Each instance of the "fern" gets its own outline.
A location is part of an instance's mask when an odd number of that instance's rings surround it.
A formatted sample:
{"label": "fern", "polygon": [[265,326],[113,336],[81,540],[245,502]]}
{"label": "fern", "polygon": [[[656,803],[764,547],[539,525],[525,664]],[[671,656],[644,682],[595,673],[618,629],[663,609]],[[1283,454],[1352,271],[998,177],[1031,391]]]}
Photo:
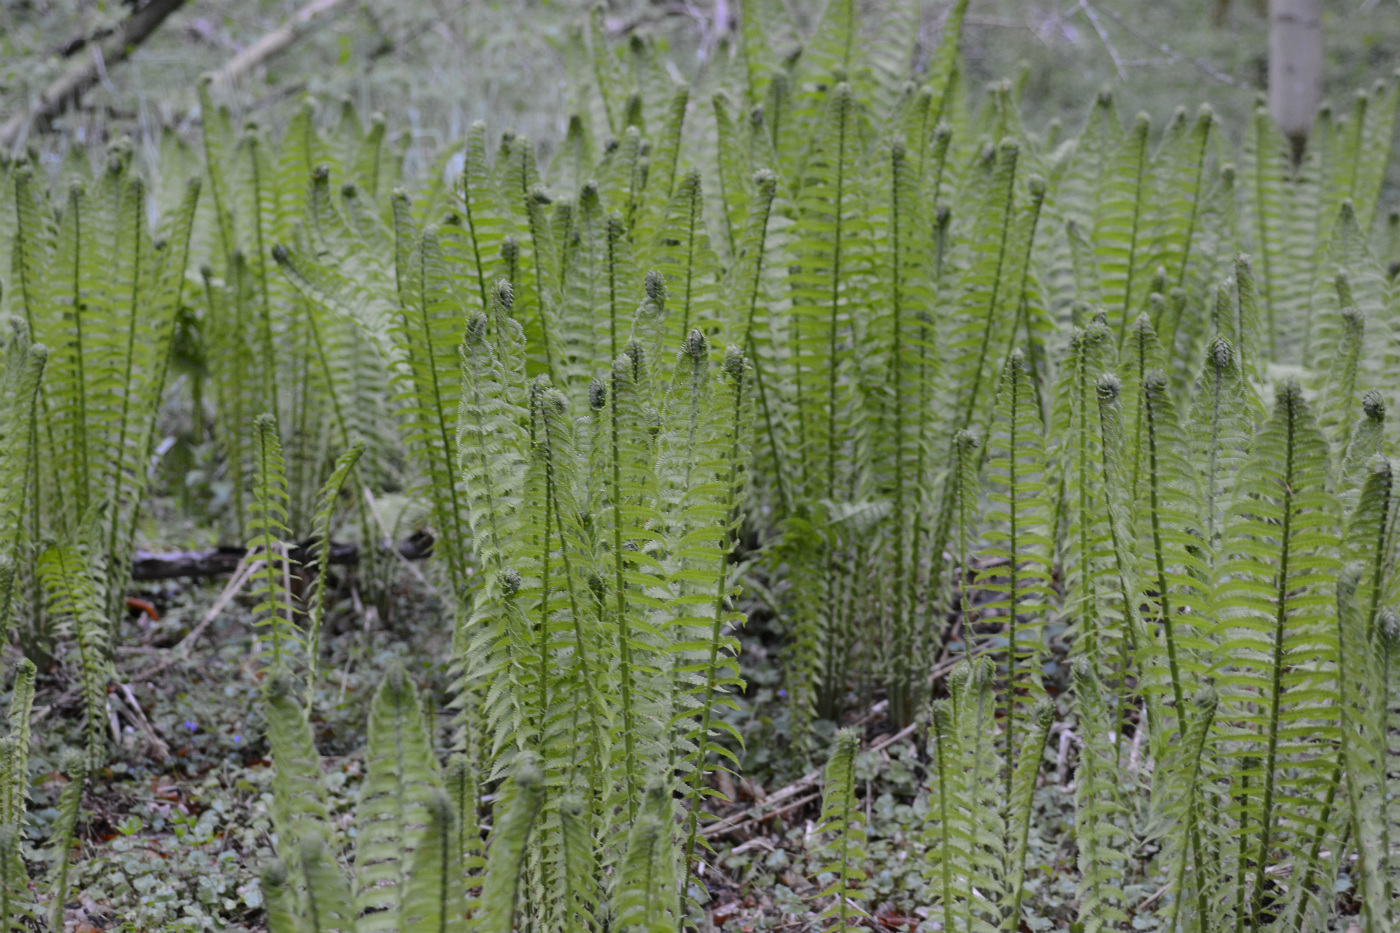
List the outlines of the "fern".
{"label": "fern", "polygon": [[512,777],[513,795],[496,828],[487,863],[481,903],[481,918],[477,927],[485,933],[507,933],[514,929],[517,915],[529,901],[522,902],[521,888],[527,883],[525,879],[527,844],[540,809],[544,791],[543,779],[536,764],[526,756],[521,758]]}
{"label": "fern", "polygon": [[1077,839],[1079,844],[1079,915],[1086,931],[1109,929],[1129,919],[1123,908],[1126,897],[1122,889],[1129,837],[1123,826],[1125,813],[1116,779],[1118,759],[1116,744],[1120,740],[1116,712],[1109,704],[1092,666],[1081,658],[1074,668],[1075,695],[1078,701],[1081,754],[1075,782]]}
{"label": "fern", "polygon": [[258,562],[254,575],[256,582],[255,595],[258,601],[254,609],[259,618],[258,624],[267,630],[270,644],[269,663],[274,667],[285,667],[297,658],[303,645],[303,638],[295,619],[296,603],[286,579],[293,562],[286,541],[292,534],[287,526],[289,497],[283,457],[276,422],[272,415],[266,414],[257,418],[257,471],[247,527],[252,536],[249,542],[250,558]]}
{"label": "fern", "polygon": [[[728,688],[743,688],[733,658],[739,646],[723,636],[726,626],[741,623],[743,618],[730,608],[735,593],[729,567],[743,521],[749,466],[748,439],[751,419],[750,366],[737,347],[729,347],[722,365],[722,384],[712,402],[715,436],[708,442],[715,452],[687,459],[705,471],[688,472],[684,486],[687,497],[697,500],[684,511],[688,534],[672,547],[673,554],[681,559],[679,570],[682,580],[712,578],[713,588],[706,653],[700,666],[704,684],[698,688],[699,722],[689,739],[695,750],[695,759],[690,765],[690,802],[682,863],[688,869],[696,841],[700,808],[711,749],[737,763],[732,752],[710,739],[716,705],[733,706],[725,695]],[[696,330],[686,344],[693,368],[709,367],[703,336]],[[723,728],[735,739],[741,738],[727,722]],[[704,483],[720,486],[707,497]],[[716,524],[721,536],[718,542],[712,541]],[[680,597],[687,603],[696,598],[687,595]]]}
{"label": "fern", "polygon": [[308,684],[314,687],[319,663],[321,631],[325,615],[328,575],[331,523],[340,494],[351,473],[362,458],[365,448],[364,442],[360,442],[339,457],[331,474],[323,485],[317,499],[317,509],[313,519],[317,556],[312,564],[316,573],[308,603],[307,614],[307,650],[309,666]]}
{"label": "fern", "polygon": [[866,877],[862,866],[865,860],[864,844],[866,839],[863,816],[855,801],[855,757],[860,743],[859,734],[853,730],[843,730],[837,735],[836,743],[826,769],[820,830],[830,836],[824,843],[824,870],[834,877],[821,894],[823,898],[834,897],[834,902],[823,911],[822,919],[836,918],[833,929],[844,933],[855,928],[854,921],[862,916],[860,884]]}
{"label": "fern", "polygon": [[[1232,781],[1250,780],[1251,788],[1232,808],[1232,817],[1246,826],[1253,845],[1249,863],[1234,866],[1248,887],[1245,922],[1258,924],[1266,900],[1265,872],[1277,850],[1289,852],[1296,857],[1295,872],[1312,870],[1304,851],[1312,821],[1322,809],[1337,739],[1335,679],[1336,647],[1331,582],[1335,573],[1336,505],[1325,489],[1327,450],[1295,382],[1279,387],[1273,416],[1257,439],[1257,454],[1240,477],[1241,491],[1249,495],[1231,508],[1227,553],[1215,599],[1223,633],[1218,649],[1228,661],[1218,674],[1229,722],[1240,723],[1226,734],[1233,747]],[[1246,756],[1257,765],[1245,768]]]}
{"label": "fern", "polygon": [[7,932],[25,930],[25,921],[30,915],[27,893],[27,880],[19,852],[19,834],[14,826],[2,826],[0,830],[0,929]]}
{"label": "fern", "polygon": [[68,899],[69,875],[78,819],[89,772],[81,755],[70,755],[66,761],[64,769],[66,781],[60,794],[57,806],[58,815],[51,838],[53,851],[54,873],[53,897],[49,922],[51,928],[57,930],[63,927],[63,913]]}
{"label": "fern", "polygon": [[1189,922],[1193,910],[1195,928],[1206,929],[1211,917],[1209,901],[1220,880],[1215,874],[1219,867],[1212,861],[1218,854],[1203,846],[1203,825],[1210,802],[1207,798],[1207,782],[1204,778],[1208,764],[1208,748],[1218,706],[1217,694],[1206,686],[1193,697],[1193,709],[1186,732],[1182,737],[1184,754],[1175,761],[1173,771],[1168,777],[1168,790],[1161,796],[1171,813],[1171,887],[1174,895],[1162,910],[1170,916],[1169,929],[1182,930],[1184,918]]}
{"label": "fern", "polygon": [[630,831],[614,894],[615,928],[630,933],[673,933],[678,929],[676,918],[669,908],[675,903],[673,854],[670,842],[671,829],[670,796],[663,782],[657,782],[647,789],[645,803]]}
{"label": "fern", "polygon": [[[402,911],[428,911],[419,919],[434,916],[428,905],[437,898],[433,887],[415,891],[413,879],[421,873],[425,880],[442,875],[452,823],[441,795],[440,782],[417,693],[401,667],[392,667],[383,679],[370,714],[366,775],[356,813],[357,837],[355,870],[360,931],[395,930],[402,919],[393,912],[402,903]],[[418,840],[414,826],[428,826],[427,838]]]}
{"label": "fern", "polygon": [[49,612],[71,627],[78,649],[79,676],[84,707],[85,762],[89,768],[100,767],[105,761],[107,750],[107,686],[112,676],[109,635],[102,614],[98,584],[82,551],[71,545],[56,544],[46,547],[39,557],[37,571],[47,599]]}
{"label": "fern", "polygon": [[[984,536],[988,544],[982,553],[994,561],[978,574],[977,583],[996,595],[985,608],[1004,624],[1006,651],[1006,678],[999,705],[1004,718],[1005,796],[1012,797],[1015,765],[1021,760],[1024,738],[1018,725],[1019,711],[1043,692],[1039,676],[1043,620],[1047,609],[1050,564],[1049,509],[1045,484],[1046,463],[1041,422],[1020,352],[1014,352],[1006,368],[998,397],[997,416],[989,442],[987,496],[990,504]],[[1029,629],[1023,626],[1022,617],[1030,617]]]}

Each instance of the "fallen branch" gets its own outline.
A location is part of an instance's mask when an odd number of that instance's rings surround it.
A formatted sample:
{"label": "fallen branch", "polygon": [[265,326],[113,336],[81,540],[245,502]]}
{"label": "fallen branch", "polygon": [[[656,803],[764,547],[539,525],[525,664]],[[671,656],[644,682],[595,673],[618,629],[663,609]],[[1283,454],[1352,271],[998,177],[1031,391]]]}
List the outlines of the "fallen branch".
{"label": "fallen branch", "polygon": [[[160,553],[137,551],[133,558],[132,579],[138,581],[149,581],[187,577],[202,578],[235,573],[248,551],[243,547],[222,546],[206,550]],[[396,553],[406,561],[420,560],[431,554],[435,538],[428,531],[417,531],[397,544]],[[331,565],[356,565],[360,559],[360,550],[355,544],[331,542],[327,563]],[[296,564],[306,565],[318,557],[318,549],[313,543],[292,548],[289,555]],[[388,541],[381,545],[388,551]]]}
{"label": "fallen branch", "polygon": [[91,48],[92,54],[79,61],[41,92],[32,113],[17,113],[0,128],[0,147],[10,149],[19,143],[31,126],[45,127],[57,116],[79,102],[86,91],[103,80],[109,68],[126,59],[174,12],[184,4],[185,0],[151,0],[132,12],[116,31]]}
{"label": "fallen branch", "polygon": [[116,685],[135,720],[145,737],[148,750],[157,761],[162,761],[170,756],[169,746],[157,733],[142,709],[133,692],[128,684],[117,681]]}
{"label": "fallen branch", "polygon": [[346,0],[313,0],[298,10],[280,27],[266,34],[240,52],[210,76],[214,89],[225,93],[238,80],[284,51],[315,28],[319,21],[338,13],[346,4]]}
{"label": "fallen branch", "polygon": [[188,659],[194,643],[241,590],[256,569],[262,566],[261,562],[255,561],[251,563],[241,563],[235,576],[229,582],[199,624],[192,630],[175,646],[171,648],[165,659],[146,669],[128,678],[129,682],[142,682],[176,664]]}
{"label": "fallen branch", "polygon": [[[816,800],[820,795],[819,791],[814,793],[821,782],[824,771],[819,768],[804,775],[796,781],[768,796],[762,803],[743,814],[749,818],[737,823],[726,821],[719,821],[705,828],[701,833],[709,839],[721,838],[761,824],[777,816],[786,814],[802,805]],[[918,727],[918,723],[912,723],[898,732],[884,736],[872,743],[865,751],[870,752],[879,751],[913,735]],[[800,799],[764,813],[764,809],[799,795],[804,795]]]}

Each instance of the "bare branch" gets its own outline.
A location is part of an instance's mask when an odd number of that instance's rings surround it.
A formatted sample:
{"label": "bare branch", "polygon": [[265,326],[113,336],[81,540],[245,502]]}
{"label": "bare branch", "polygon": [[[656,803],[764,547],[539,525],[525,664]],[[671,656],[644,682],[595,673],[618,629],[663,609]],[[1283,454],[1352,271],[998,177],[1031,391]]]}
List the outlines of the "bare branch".
{"label": "bare branch", "polygon": [[132,13],[115,32],[93,47],[93,54],[79,61],[42,91],[32,112],[16,114],[0,128],[0,148],[11,149],[21,142],[32,127],[44,128],[57,116],[77,104],[85,92],[105,79],[107,69],[127,59],[171,14],[184,5],[185,0],[151,0]]}
{"label": "bare branch", "polygon": [[313,0],[298,10],[280,27],[266,34],[240,52],[212,74],[213,87],[217,90],[226,92],[238,80],[284,51],[324,22],[341,12],[346,5],[346,0]]}

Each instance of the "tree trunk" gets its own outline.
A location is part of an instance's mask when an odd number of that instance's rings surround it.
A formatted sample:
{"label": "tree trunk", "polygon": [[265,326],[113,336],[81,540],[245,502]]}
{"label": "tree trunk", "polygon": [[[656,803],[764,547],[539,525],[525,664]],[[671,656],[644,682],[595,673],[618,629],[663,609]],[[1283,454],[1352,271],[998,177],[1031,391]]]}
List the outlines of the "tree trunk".
{"label": "tree trunk", "polygon": [[1293,144],[1295,157],[1300,154],[1312,127],[1323,93],[1324,38],[1322,21],[1324,0],[1270,0],[1269,61],[1268,81],[1270,113],[1280,129]]}

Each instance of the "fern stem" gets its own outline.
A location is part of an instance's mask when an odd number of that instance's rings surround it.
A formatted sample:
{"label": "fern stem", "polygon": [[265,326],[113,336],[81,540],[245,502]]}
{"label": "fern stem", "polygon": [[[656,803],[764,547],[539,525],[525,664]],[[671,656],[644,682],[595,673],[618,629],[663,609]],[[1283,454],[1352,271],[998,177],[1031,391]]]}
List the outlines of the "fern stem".
{"label": "fern stem", "polygon": [[833,247],[827,346],[827,423],[826,427],[827,453],[826,497],[834,501],[836,478],[836,441],[838,365],[837,347],[838,343],[842,257],[842,235],[845,207],[845,155],[847,144],[847,124],[849,117],[849,91],[843,96],[843,86],[837,88],[839,117],[834,220]]}
{"label": "fern stem", "polygon": [[1185,735],[1187,720],[1183,686],[1181,680],[1174,629],[1174,623],[1166,574],[1160,514],[1157,431],[1153,396],[1156,391],[1165,391],[1165,386],[1152,389],[1143,384],[1144,411],[1148,440],[1149,468],[1149,510],[1151,521],[1154,563],[1158,596],[1168,658],[1169,669],[1179,733]]}
{"label": "fern stem", "polygon": [[1009,452],[1007,487],[1010,491],[1007,500],[1009,516],[1008,547],[1010,558],[1008,569],[1008,635],[1005,744],[1005,792],[1008,805],[1011,801],[1015,768],[1016,680],[1018,641],[1018,591],[1017,563],[1020,556],[1018,518],[1018,424],[1019,394],[1022,381],[1013,377],[1008,383],[1012,394],[1009,409],[1007,448]]}
{"label": "fern stem", "polygon": [[267,252],[264,245],[262,211],[262,182],[258,157],[258,142],[256,136],[249,136],[249,143],[253,205],[253,226],[257,259],[257,282],[261,299],[259,322],[263,344],[263,357],[269,397],[265,404],[267,409],[276,419],[279,415],[279,394],[277,380],[277,357],[272,324],[272,306],[265,266]]}
{"label": "fern stem", "polygon": [[[615,366],[612,375],[612,395],[610,408],[611,462],[612,534],[615,598],[615,619],[620,657],[620,677],[624,746],[624,768],[626,775],[628,820],[630,824],[636,821],[637,799],[637,770],[633,702],[633,663],[624,566],[622,525],[624,513],[620,468],[619,381]],[[612,325],[615,335],[616,319],[614,307]]]}
{"label": "fern stem", "polygon": [[935,734],[935,748],[941,844],[942,851],[940,855],[941,897],[943,904],[944,930],[951,933],[955,930],[953,901],[951,853],[949,838],[948,763],[945,745],[948,740],[947,717],[939,710],[935,710],[931,720]]}
{"label": "fern stem", "polygon": [[1297,390],[1287,392],[1286,410],[1285,467],[1280,486],[1283,493],[1282,525],[1279,537],[1279,568],[1276,580],[1274,633],[1271,692],[1260,833],[1251,914],[1257,924],[1263,898],[1266,866],[1273,828],[1274,771],[1276,764],[1279,736],[1279,718],[1283,689],[1284,630],[1287,619],[1293,502],[1295,441],[1298,398]]}
{"label": "fern stem", "polygon": [[76,407],[74,432],[77,449],[79,476],[74,488],[79,521],[85,520],[89,505],[90,480],[87,429],[89,422],[87,411],[87,382],[85,374],[85,357],[89,354],[84,339],[83,318],[86,305],[83,299],[80,275],[82,260],[82,227],[83,221],[82,200],[76,194],[69,200],[73,218],[72,308],[74,335],[71,352],[75,371],[73,378]]}
{"label": "fern stem", "polygon": [[[142,212],[139,208],[131,212],[133,228],[131,232],[133,256],[132,284],[122,382],[122,400],[117,443],[112,455],[112,471],[107,488],[112,496],[110,528],[107,553],[108,560],[114,562],[125,556],[117,548],[121,513],[122,472],[126,459],[126,446],[134,366],[142,255]],[[114,648],[119,626],[115,616],[114,592],[119,585],[118,576],[126,568],[111,565],[108,569],[107,591],[104,595],[104,608],[108,611]],[[144,470],[145,464],[138,460],[136,470]],[[131,503],[132,511],[139,511],[139,503]],[[139,204],[139,188],[137,198]]]}

